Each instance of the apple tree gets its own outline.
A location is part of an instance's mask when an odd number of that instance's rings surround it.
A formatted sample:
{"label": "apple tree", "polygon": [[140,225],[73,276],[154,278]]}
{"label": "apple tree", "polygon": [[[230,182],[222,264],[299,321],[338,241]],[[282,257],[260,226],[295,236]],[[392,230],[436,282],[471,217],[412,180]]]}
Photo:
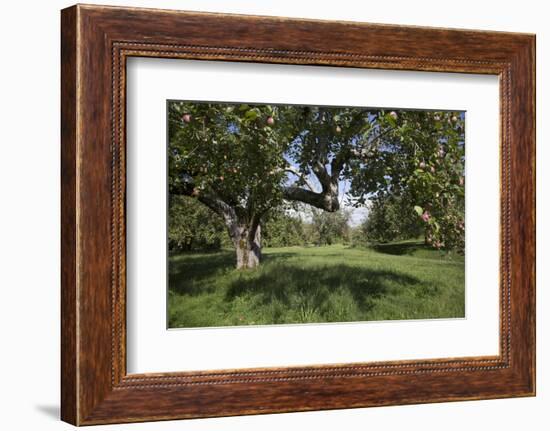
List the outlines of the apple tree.
{"label": "apple tree", "polygon": [[171,102],[169,106],[169,192],[171,196],[180,194],[194,197],[222,218],[236,250],[238,268],[253,268],[259,264],[261,256],[261,219],[268,211],[286,201],[302,202],[325,211],[333,212],[339,210],[339,182],[346,174],[348,160],[355,155],[354,149],[368,138],[368,132],[372,127],[371,116],[367,110],[360,108],[333,108],[298,106],[282,106]]}
{"label": "apple tree", "polygon": [[[352,162],[355,170],[351,193],[358,202],[368,198],[376,203],[399,202],[400,207],[413,211],[424,227],[426,243],[438,249],[464,249],[464,225],[465,195],[464,191],[465,155],[464,114],[449,111],[394,111],[379,115],[377,123],[379,142],[360,158]],[[408,212],[403,218],[411,217]]]}
{"label": "apple tree", "polygon": [[209,208],[223,220],[236,251],[238,268],[253,268],[259,264],[261,257],[261,221],[268,212],[285,202],[300,202],[327,212],[336,212],[340,207],[341,183],[349,184],[348,199],[356,205],[363,205],[369,199],[386,194],[398,194],[410,201],[410,210],[417,209],[426,226],[427,238],[436,246],[446,246],[460,241],[460,227],[463,204],[463,119],[454,114],[417,111],[391,111],[356,108],[171,102],[169,106],[169,196],[182,195],[191,196]]}
{"label": "apple tree", "polygon": [[172,102],[169,109],[169,195],[191,195],[219,216],[223,221],[237,252],[237,268],[251,268],[257,266],[261,257],[261,241],[260,220],[266,211],[279,204],[282,199],[280,184],[284,175],[283,146],[288,140],[274,127],[273,110],[270,106],[253,107],[246,105],[236,106],[232,105]]}

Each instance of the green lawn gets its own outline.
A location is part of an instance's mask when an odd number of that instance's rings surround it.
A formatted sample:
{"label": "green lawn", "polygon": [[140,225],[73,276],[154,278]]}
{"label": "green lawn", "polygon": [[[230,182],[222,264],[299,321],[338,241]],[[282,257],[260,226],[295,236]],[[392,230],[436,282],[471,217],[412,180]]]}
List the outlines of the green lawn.
{"label": "green lawn", "polygon": [[171,257],[169,267],[169,327],[195,327],[330,322],[464,317],[464,257],[456,255],[449,255],[424,247],[420,242],[407,241],[363,249],[338,245],[319,247],[292,247],[264,249],[264,258],[259,269],[240,271],[234,270],[234,252],[229,250],[216,253],[184,254]]}

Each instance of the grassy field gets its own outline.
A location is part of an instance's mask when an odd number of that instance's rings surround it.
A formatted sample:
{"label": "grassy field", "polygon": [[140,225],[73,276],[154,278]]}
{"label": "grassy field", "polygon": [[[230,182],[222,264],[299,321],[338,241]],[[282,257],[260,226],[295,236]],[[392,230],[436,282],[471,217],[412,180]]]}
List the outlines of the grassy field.
{"label": "grassy field", "polygon": [[200,254],[184,254],[171,257],[169,267],[169,327],[193,327],[359,321],[464,317],[464,257],[455,255],[447,255],[425,247],[419,242],[408,241],[369,248],[352,248],[340,245],[317,247],[294,247],[265,249],[261,267],[255,270],[240,271],[234,270],[234,252],[230,250],[216,253]]}

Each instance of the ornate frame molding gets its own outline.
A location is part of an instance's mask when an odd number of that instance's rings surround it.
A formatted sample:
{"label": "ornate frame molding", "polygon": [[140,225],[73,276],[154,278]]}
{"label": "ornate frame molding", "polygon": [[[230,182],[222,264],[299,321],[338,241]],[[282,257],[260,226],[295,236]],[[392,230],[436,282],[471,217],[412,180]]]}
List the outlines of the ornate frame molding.
{"label": "ornate frame molding", "polygon": [[[534,150],[534,37],[530,35],[360,24],[77,5],[62,12],[62,384],[62,419],[74,424],[89,424],[382,405],[533,395],[535,372],[534,281],[535,227]],[[501,210],[500,355],[493,357],[476,357],[237,370],[126,375],[125,270],[125,138],[126,58],[133,56],[233,61],[492,74],[500,76],[501,134]],[[260,27],[272,30],[257,36],[252,31]],[[206,26],[219,28],[218,33],[200,30]],[[337,42],[328,36],[336,30],[340,36]],[[317,34],[318,43],[307,39],[309,34]],[[374,34],[378,41],[375,47],[368,43]],[[284,30],[284,40],[271,36]],[[527,220],[516,215],[520,207]]]}

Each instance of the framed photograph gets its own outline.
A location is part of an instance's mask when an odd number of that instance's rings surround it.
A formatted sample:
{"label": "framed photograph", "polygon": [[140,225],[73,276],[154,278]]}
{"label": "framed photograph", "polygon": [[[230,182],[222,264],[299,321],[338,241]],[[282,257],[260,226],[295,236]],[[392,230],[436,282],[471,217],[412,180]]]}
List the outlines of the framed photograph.
{"label": "framed photograph", "polygon": [[81,5],[62,10],[62,155],[62,420],[82,425],[528,396],[535,393],[535,35]]}

